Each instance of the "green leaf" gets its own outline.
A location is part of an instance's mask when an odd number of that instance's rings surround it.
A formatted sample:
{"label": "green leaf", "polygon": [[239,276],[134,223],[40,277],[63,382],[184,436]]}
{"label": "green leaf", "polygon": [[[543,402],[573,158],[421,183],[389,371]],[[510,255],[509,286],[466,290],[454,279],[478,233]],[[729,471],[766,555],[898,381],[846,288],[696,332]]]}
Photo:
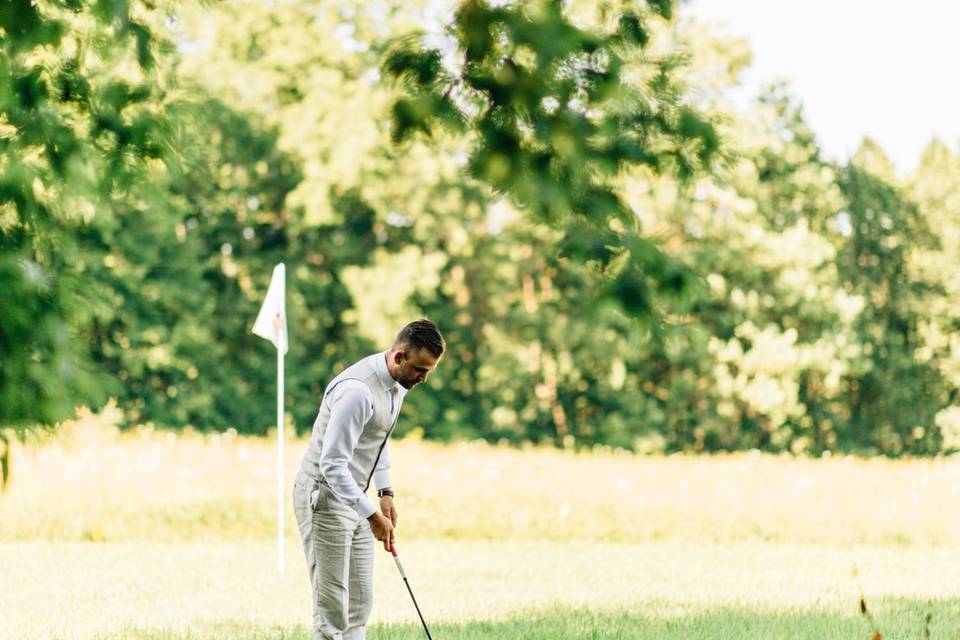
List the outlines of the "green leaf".
{"label": "green leaf", "polygon": [[652,10],[667,20],[671,20],[673,16],[673,0],[650,0],[649,4]]}
{"label": "green leaf", "polygon": [[648,43],[650,37],[639,16],[631,12],[624,14],[620,17],[618,35],[625,42],[638,45],[642,47]]}
{"label": "green leaf", "polygon": [[407,40],[403,40],[394,47],[389,49],[382,66],[386,73],[394,78],[409,81],[412,87],[422,89],[432,86],[439,79],[442,69],[440,51],[433,49],[423,50],[415,47]]}

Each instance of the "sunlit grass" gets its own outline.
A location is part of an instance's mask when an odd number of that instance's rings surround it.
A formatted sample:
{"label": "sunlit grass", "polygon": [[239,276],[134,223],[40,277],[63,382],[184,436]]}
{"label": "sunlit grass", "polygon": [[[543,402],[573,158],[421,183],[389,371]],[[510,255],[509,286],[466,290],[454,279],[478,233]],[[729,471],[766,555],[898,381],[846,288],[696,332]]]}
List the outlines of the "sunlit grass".
{"label": "sunlit grass", "polygon": [[[747,638],[762,638],[766,640],[795,640],[799,638],[822,640],[845,640],[869,637],[868,627],[859,616],[796,611],[772,612],[732,607],[704,611],[684,617],[661,616],[653,607],[637,611],[605,612],[572,609],[524,612],[509,619],[489,622],[447,623],[431,626],[432,637],[462,640],[685,640]],[[903,600],[892,600],[883,602],[882,624],[887,638],[920,638],[922,631],[928,631],[931,638],[951,638],[960,620],[960,602],[942,602],[926,603]],[[115,636],[104,636],[104,640],[212,640],[223,638],[237,638],[243,640],[310,640],[312,636],[304,625],[254,627],[238,624],[223,624],[181,633],[127,630]],[[373,626],[368,636],[380,640],[423,640],[424,632],[418,624]],[[924,619],[929,612],[931,623],[926,626]]]}
{"label": "sunlit grass", "polygon": [[[401,539],[594,541],[631,543],[664,540],[699,542],[765,541],[837,544],[915,544],[956,546],[960,538],[960,457],[930,460],[804,459],[748,453],[705,457],[644,457],[612,452],[578,454],[541,448],[515,449],[472,443],[444,446],[407,439],[393,443],[393,476],[398,495]],[[178,434],[141,429],[121,435],[90,416],[64,428],[60,436],[41,447],[20,447],[14,452],[12,485],[0,501],[0,540],[124,541],[129,540],[263,539],[275,535],[275,446],[272,440],[231,435]],[[305,441],[287,442],[285,498],[289,501],[292,481]],[[288,505],[287,532],[296,535]]]}
{"label": "sunlit grass", "polygon": [[[753,542],[730,545],[701,545],[667,542],[633,545],[592,543],[423,541],[401,544],[399,552],[427,622],[441,629],[472,623],[470,638],[508,638],[480,633],[479,629],[507,629],[515,623],[533,638],[544,637],[534,621],[566,612],[558,627],[581,633],[590,619],[613,636],[632,620],[648,633],[673,626],[709,637],[751,637],[718,633],[751,625],[764,630],[782,630],[781,637],[867,638],[868,625],[857,609],[860,582],[882,629],[912,629],[917,638],[930,601],[936,629],[960,628],[960,555],[951,550],[904,547],[847,548]],[[8,637],[81,639],[98,635],[119,639],[138,627],[146,637],[234,637],[215,634],[216,627],[230,624],[258,633],[278,629],[293,633],[310,619],[309,589],[300,550],[291,542],[284,577],[277,575],[274,544],[266,541],[194,543],[10,543],[0,545],[0,560],[5,582],[17,588],[0,590],[0,610]],[[374,624],[407,626],[412,638],[418,622],[408,595],[388,553],[376,554]],[[835,635],[784,635],[791,629],[835,629]],[[850,574],[855,562],[861,571],[859,581]],[[381,638],[408,637],[399,631]],[[859,629],[863,635],[840,634]]]}
{"label": "sunlit grass", "polygon": [[[960,632],[960,459],[917,460],[807,459],[749,454],[703,457],[639,457],[610,451],[581,454],[537,448],[518,450],[468,442],[446,447],[407,439],[393,444],[394,478],[400,511],[399,549],[418,598],[437,639],[694,638],[869,638],[872,630],[856,608],[861,585],[884,637],[920,638],[929,612],[931,638],[956,638]],[[143,429],[121,434],[91,416],[67,426],[52,440],[15,449],[12,485],[0,498],[0,638],[126,639],[308,638],[309,592],[302,556],[288,507],[285,576],[276,572],[274,442],[228,435],[173,434]],[[387,553],[377,553],[373,639],[421,638],[421,632],[407,593]],[[286,500],[304,441],[288,442]]]}

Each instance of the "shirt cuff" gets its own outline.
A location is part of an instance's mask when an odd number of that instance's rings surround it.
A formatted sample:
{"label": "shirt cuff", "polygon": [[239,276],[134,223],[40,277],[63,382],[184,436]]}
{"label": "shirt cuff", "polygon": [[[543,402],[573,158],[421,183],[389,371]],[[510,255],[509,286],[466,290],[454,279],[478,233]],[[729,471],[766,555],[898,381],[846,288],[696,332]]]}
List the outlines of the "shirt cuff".
{"label": "shirt cuff", "polygon": [[375,471],[373,475],[373,480],[377,489],[381,489],[391,487],[390,469],[384,469]]}
{"label": "shirt cuff", "polygon": [[357,502],[356,506],[356,510],[359,516],[365,519],[369,518],[373,514],[377,511],[373,504],[364,493]]}

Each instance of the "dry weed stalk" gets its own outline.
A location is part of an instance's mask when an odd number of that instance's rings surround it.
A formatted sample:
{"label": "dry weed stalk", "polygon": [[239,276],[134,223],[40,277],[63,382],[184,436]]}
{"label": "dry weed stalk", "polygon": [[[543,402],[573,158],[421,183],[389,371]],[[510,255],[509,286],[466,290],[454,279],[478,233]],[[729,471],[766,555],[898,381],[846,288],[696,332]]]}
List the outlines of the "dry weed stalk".
{"label": "dry weed stalk", "polygon": [[857,582],[859,593],[859,604],[861,613],[867,620],[870,625],[872,633],[871,640],[882,640],[882,636],[871,613],[868,608],[865,598],[861,582],[859,579],[859,572],[855,563],[852,570],[852,575]]}

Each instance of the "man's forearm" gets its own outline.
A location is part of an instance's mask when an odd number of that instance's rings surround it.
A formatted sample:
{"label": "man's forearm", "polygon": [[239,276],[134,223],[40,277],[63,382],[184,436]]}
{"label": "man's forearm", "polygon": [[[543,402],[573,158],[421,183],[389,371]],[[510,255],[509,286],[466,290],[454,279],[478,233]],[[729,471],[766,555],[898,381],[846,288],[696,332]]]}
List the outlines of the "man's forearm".
{"label": "man's forearm", "polygon": [[374,505],[358,485],[350,473],[345,462],[334,460],[325,460],[321,458],[320,465],[323,475],[334,494],[346,505],[356,511],[360,517],[367,518],[377,510]]}

